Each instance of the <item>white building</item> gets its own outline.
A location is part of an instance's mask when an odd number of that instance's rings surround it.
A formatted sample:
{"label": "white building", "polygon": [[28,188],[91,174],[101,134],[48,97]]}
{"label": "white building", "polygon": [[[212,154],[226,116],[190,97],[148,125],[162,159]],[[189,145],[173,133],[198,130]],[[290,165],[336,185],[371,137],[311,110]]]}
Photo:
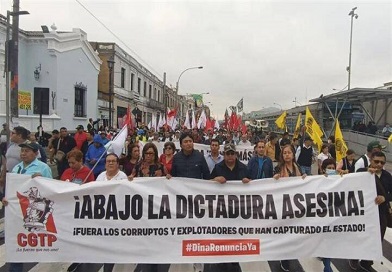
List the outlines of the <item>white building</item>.
{"label": "white building", "polygon": [[[35,132],[39,122],[40,113],[42,113],[42,124],[45,131],[49,131],[63,127],[73,130],[80,124],[86,126],[90,117],[96,119],[98,115],[97,106],[98,75],[100,70],[101,61],[88,42],[86,33],[80,29],[74,29],[69,32],[56,31],[56,27],[52,26],[48,34],[41,31],[26,31],[20,30],[19,35],[19,118],[12,118],[11,127],[18,125],[23,126]],[[6,38],[6,25],[4,21],[0,21],[0,73],[4,74],[4,63],[5,53],[4,46]],[[5,78],[0,76],[0,122],[5,123],[6,104]]]}

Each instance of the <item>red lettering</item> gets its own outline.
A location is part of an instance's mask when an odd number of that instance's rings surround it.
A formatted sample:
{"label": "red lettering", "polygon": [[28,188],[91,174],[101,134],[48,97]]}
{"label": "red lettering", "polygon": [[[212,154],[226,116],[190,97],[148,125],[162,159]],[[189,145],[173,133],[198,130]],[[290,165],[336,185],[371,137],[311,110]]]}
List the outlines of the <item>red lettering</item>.
{"label": "red lettering", "polygon": [[39,234],[34,233],[30,233],[27,235],[23,233],[19,233],[17,236],[17,242],[20,247],[26,247],[27,245],[31,247],[35,247],[37,246],[44,247],[46,246],[51,247],[56,240],[57,242],[57,238],[56,236],[52,234],[38,233]]}
{"label": "red lettering", "polygon": [[20,247],[25,247],[27,244],[26,240],[27,236],[23,233],[19,233],[17,236],[17,242]]}

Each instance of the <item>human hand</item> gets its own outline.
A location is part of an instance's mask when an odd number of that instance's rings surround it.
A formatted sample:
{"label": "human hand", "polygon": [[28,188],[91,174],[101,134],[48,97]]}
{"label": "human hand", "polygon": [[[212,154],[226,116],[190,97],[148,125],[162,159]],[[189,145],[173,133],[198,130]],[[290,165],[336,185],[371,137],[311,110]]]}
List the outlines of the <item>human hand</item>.
{"label": "human hand", "polygon": [[252,180],[248,178],[247,178],[243,178],[242,181],[244,183],[248,183]]}
{"label": "human hand", "polygon": [[226,183],[226,179],[222,176],[217,176],[219,177],[215,177],[213,180],[218,182],[222,184],[225,183]]}
{"label": "human hand", "polygon": [[379,195],[375,198],[375,202],[378,206],[379,205],[385,202],[385,197],[381,195]]}

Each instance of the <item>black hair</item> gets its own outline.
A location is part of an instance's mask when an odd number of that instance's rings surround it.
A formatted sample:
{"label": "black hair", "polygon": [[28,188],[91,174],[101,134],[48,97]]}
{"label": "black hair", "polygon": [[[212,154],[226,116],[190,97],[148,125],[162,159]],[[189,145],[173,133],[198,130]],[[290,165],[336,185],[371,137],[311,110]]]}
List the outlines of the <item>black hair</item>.
{"label": "black hair", "polygon": [[182,143],[182,141],[187,137],[191,138],[193,142],[194,140],[194,139],[191,133],[186,132],[182,134],[181,135],[179,139],[181,145]]}
{"label": "black hair", "polygon": [[333,164],[335,167],[336,170],[336,161],[333,159],[325,159],[322,164],[321,168],[324,172],[325,171],[327,166]]}
{"label": "black hair", "polygon": [[372,153],[371,158],[378,157],[384,157],[386,160],[386,156],[384,152],[380,151],[376,151]]}
{"label": "black hair", "polygon": [[23,127],[19,126],[18,126],[14,128],[15,132],[22,137],[22,139],[26,140],[28,137],[30,133],[30,131]]}

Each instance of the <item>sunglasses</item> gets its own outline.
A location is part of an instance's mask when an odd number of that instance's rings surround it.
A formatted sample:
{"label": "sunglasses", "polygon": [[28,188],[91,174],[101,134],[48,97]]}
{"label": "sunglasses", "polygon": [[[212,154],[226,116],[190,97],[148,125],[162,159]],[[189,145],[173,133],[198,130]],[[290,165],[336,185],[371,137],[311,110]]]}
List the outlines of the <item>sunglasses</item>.
{"label": "sunglasses", "polygon": [[385,165],[386,162],[384,161],[377,160],[373,160],[374,163],[377,164]]}
{"label": "sunglasses", "polygon": [[237,154],[233,151],[229,151],[224,154],[228,155],[233,155]]}

